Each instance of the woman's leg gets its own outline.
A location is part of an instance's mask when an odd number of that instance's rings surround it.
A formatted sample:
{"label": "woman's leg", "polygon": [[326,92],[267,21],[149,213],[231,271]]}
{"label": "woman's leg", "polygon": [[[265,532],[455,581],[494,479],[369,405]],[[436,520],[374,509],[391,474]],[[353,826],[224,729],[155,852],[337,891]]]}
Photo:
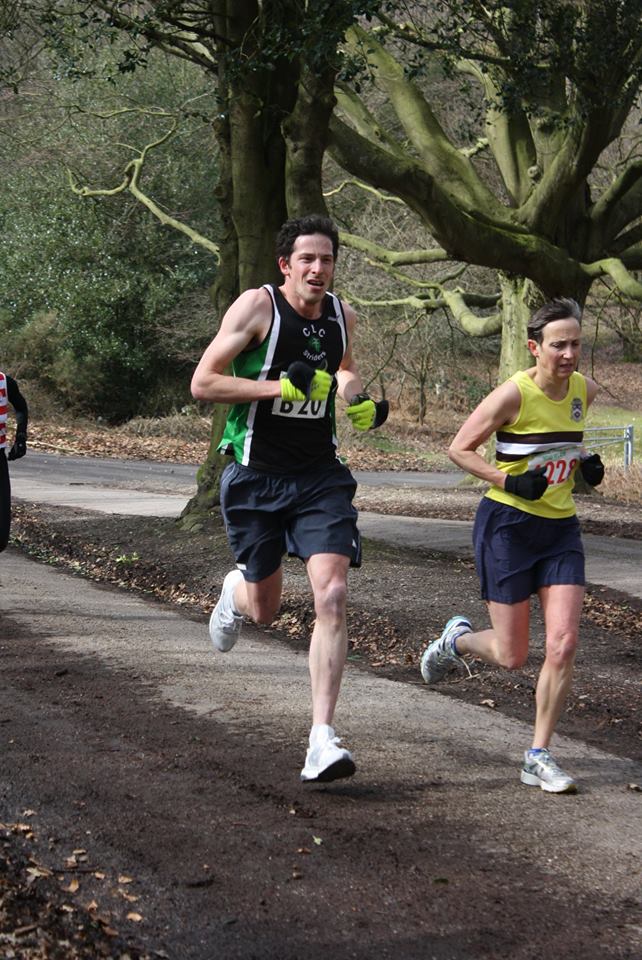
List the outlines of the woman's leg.
{"label": "woman's leg", "polygon": [[464,633],[456,639],[456,650],[459,655],[469,654],[490,663],[510,670],[519,668],[525,663],[528,654],[530,610],[530,598],[514,604],[507,604],[489,601],[487,605],[493,629]]}
{"label": "woman's leg", "polygon": [[541,588],[538,592],[544,615],[546,631],[546,656],[536,687],[536,717],[533,748],[547,748],[562,710],[571,685],[585,587],[578,585],[553,585]]}

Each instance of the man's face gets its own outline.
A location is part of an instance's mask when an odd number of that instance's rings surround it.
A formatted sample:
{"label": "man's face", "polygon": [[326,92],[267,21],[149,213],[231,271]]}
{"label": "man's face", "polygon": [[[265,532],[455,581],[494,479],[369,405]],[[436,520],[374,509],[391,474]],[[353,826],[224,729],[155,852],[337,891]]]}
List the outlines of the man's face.
{"label": "man's face", "polygon": [[575,318],[570,317],[548,323],[542,330],[542,341],[539,345],[533,341],[529,341],[529,348],[537,360],[538,366],[551,376],[564,379],[569,378],[576,369],[579,361],[581,348],[581,326]]}
{"label": "man's face", "polygon": [[286,296],[292,301],[295,307],[314,307],[322,300],[333,279],[335,262],[333,254],[332,240],[324,234],[317,233],[309,235],[300,235],[295,241],[291,255],[288,259],[281,257],[279,261],[279,267],[284,276],[284,285]]}

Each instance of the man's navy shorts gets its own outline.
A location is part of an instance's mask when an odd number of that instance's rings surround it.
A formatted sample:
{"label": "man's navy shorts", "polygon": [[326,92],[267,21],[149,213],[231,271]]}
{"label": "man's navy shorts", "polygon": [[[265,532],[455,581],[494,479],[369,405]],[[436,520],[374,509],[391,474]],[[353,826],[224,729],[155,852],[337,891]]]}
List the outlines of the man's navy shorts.
{"label": "man's navy shorts", "polygon": [[477,511],[473,532],[476,565],[483,599],[500,603],[513,604],[523,601],[543,587],[554,585],[585,585],[584,551],[577,517],[554,519],[538,517],[483,496]]}
{"label": "man's navy shorts", "polygon": [[305,473],[286,475],[274,475],[261,472],[234,462],[225,469],[221,481],[221,504],[227,534],[237,565],[249,582],[257,582],[273,574],[279,567],[284,553],[306,560],[316,554],[331,553],[349,556],[352,566],[359,566],[361,558],[360,538],[357,526],[357,512],[352,503],[356,490],[356,482],[347,467],[338,462]]}

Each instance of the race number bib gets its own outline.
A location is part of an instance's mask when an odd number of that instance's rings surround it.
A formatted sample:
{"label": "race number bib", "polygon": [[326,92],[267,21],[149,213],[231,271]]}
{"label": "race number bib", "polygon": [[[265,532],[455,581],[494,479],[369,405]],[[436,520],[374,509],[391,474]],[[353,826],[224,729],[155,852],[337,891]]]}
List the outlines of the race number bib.
{"label": "race number bib", "polygon": [[277,396],[273,403],[272,414],[276,416],[287,417],[292,417],[305,420],[318,419],[323,418],[326,412],[327,400],[312,401],[307,399],[302,401],[287,401]]}
{"label": "race number bib", "polygon": [[528,469],[534,469],[540,467],[545,468],[545,475],[549,485],[558,485],[567,481],[580,460],[580,446],[545,451],[533,457],[528,463]]}

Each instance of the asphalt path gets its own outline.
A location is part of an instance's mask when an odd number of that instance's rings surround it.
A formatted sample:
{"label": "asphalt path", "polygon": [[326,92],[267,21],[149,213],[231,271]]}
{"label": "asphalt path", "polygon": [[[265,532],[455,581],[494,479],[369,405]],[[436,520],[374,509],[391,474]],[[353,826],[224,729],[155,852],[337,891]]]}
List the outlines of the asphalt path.
{"label": "asphalt path", "polygon": [[[114,514],[178,517],[195,488],[197,466],[193,465],[31,453],[12,465],[11,478],[13,496],[27,501],[54,504]],[[361,512],[359,524],[363,536],[386,542],[468,556],[472,555],[470,521],[449,521]],[[587,577],[590,582],[642,597],[642,552],[638,541],[584,534],[587,563]],[[427,490],[438,488],[453,488],[462,480],[463,473],[387,472],[354,472],[358,483],[365,486],[423,487]]]}
{"label": "asphalt path", "polygon": [[[197,465],[158,462],[146,460],[125,460],[30,452],[28,456],[13,465],[16,470],[15,481],[15,493],[24,488],[28,482],[47,482],[71,487],[90,486],[108,486],[118,488],[188,496],[192,495],[196,482]],[[457,485],[465,475],[459,471],[432,473],[405,471],[354,471],[358,484],[373,486],[391,486],[451,488]]]}

